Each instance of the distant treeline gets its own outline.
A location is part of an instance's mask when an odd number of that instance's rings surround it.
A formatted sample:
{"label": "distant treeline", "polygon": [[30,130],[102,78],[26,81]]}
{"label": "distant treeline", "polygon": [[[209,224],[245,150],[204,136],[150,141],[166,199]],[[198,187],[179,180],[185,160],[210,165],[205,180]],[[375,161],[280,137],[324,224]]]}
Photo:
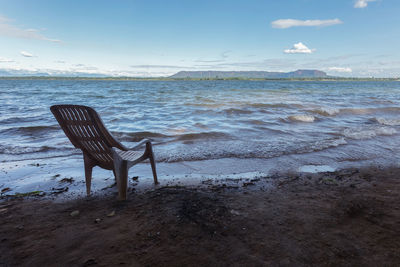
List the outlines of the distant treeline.
{"label": "distant treeline", "polygon": [[324,77],[302,78],[250,78],[240,77],[218,78],[181,78],[159,77],[73,77],[51,76],[22,76],[14,77],[2,76],[0,80],[82,80],[105,81],[170,81],[186,81],[223,80],[230,81],[234,80],[247,81],[400,81],[400,78],[363,78],[351,77],[347,78],[343,77]]}

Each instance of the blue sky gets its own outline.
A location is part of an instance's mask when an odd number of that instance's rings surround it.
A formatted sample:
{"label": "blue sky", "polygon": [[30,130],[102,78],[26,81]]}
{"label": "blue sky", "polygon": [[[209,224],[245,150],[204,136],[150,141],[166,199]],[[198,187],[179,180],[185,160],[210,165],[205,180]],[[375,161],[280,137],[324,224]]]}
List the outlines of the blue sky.
{"label": "blue sky", "polygon": [[298,69],[320,69],[331,75],[365,77],[400,77],[400,15],[400,0],[299,0],[193,1],[137,1],[117,0],[113,1],[9,0],[0,0],[0,70],[17,70],[23,72],[47,72],[52,74],[69,73],[99,73],[109,75],[148,76],[164,76],[183,70],[241,70],[292,71]]}

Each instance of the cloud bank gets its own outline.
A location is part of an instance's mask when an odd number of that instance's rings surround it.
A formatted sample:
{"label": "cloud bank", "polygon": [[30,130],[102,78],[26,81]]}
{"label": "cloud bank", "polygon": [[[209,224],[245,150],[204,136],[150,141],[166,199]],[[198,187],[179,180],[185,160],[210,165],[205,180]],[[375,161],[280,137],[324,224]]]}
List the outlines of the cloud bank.
{"label": "cloud bank", "polygon": [[[341,20],[336,18],[337,19],[321,20],[306,20],[286,19],[281,19],[271,22],[271,26],[274,28],[283,29],[294,27],[305,26],[311,27],[312,26],[317,26],[321,27],[334,25],[343,23]],[[371,0],[366,0],[369,1]]]}
{"label": "cloud bank", "polygon": [[284,53],[289,54],[309,54],[313,53],[316,49],[311,49],[309,48],[301,42],[298,43],[293,45],[294,46],[290,49],[286,49],[285,48]]}
{"label": "cloud bank", "polygon": [[15,62],[13,60],[1,57],[0,58],[0,63],[6,63]]}
{"label": "cloud bank", "polygon": [[330,67],[328,70],[330,71],[342,73],[351,73],[352,71],[352,69],[348,67]]}

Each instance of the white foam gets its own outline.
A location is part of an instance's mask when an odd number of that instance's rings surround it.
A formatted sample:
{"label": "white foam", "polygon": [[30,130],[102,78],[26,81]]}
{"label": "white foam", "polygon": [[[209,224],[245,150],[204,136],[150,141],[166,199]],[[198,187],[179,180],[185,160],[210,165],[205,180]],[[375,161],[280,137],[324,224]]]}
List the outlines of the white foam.
{"label": "white foam", "polygon": [[400,119],[392,119],[378,118],[374,118],[374,120],[383,125],[390,126],[396,126],[400,125]]}
{"label": "white foam", "polygon": [[335,168],[330,167],[332,166],[324,165],[302,165],[298,170],[299,172],[310,173],[330,172],[334,172],[335,170]]}
{"label": "white foam", "polygon": [[289,116],[288,118],[290,121],[301,122],[313,122],[315,121],[315,117],[311,115],[291,115],[293,116]]}
{"label": "white foam", "polygon": [[378,127],[380,128],[370,129],[345,129],[343,132],[344,136],[348,138],[360,140],[361,139],[370,139],[380,135],[384,135],[388,136],[393,135],[397,133],[396,129],[388,127]]}
{"label": "white foam", "polygon": [[380,135],[393,135],[397,133],[397,130],[393,128],[387,127],[382,127],[378,129],[377,130],[377,134]]}

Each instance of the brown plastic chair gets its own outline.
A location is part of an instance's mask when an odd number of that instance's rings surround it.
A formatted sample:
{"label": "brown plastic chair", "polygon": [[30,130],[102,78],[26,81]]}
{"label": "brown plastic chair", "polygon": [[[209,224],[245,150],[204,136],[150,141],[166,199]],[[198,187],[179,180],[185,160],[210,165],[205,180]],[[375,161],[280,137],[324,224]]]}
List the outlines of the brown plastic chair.
{"label": "brown plastic chair", "polygon": [[[90,195],[92,172],[93,166],[98,166],[105,169],[113,171],[117,182],[118,190],[118,198],[125,201],[127,197],[128,173],[129,168],[138,163],[148,158],[150,162],[153,174],[155,184],[158,184],[156,170],[155,160],[151,142],[146,138],[131,148],[126,147],[116,140],[106,128],[96,111],[90,107],[79,105],[52,105],[50,109],[66,135],[74,146],[82,150],[83,154],[87,194]],[[145,144],[145,152],[135,150]]]}

